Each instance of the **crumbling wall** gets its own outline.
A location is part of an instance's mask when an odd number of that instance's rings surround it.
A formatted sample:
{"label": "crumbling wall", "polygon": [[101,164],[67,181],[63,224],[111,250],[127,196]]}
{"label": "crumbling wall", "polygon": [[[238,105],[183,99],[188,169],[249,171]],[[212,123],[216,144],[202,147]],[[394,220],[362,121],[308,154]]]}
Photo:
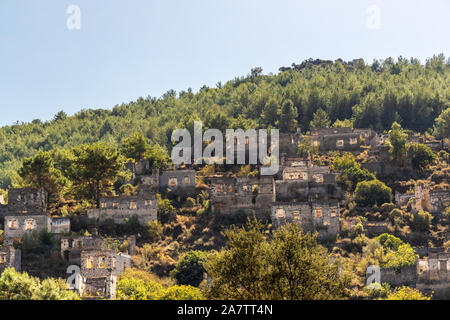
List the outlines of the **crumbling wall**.
{"label": "crumbling wall", "polygon": [[109,197],[104,197],[100,199],[100,208],[96,209],[89,209],[87,214],[90,219],[95,219],[100,223],[111,218],[116,224],[121,224],[125,223],[127,219],[135,215],[137,216],[141,224],[147,224],[148,222],[157,220],[158,201],[157,203],[156,193],[146,192],[141,194],[129,196]]}
{"label": "crumbling wall", "polygon": [[8,193],[8,204],[0,206],[0,216],[8,216],[21,214],[32,215],[41,215],[46,212],[47,208],[47,193],[44,189],[22,188],[16,188],[14,189],[10,189]]}
{"label": "crumbling wall", "polygon": [[310,232],[317,231],[319,234],[319,238],[325,238],[329,236],[334,236],[338,234],[340,229],[339,214],[339,202],[334,200],[334,201],[303,202],[295,203],[276,203],[272,205],[271,219],[274,226],[278,227],[286,223],[300,223],[305,232]]}
{"label": "crumbling wall", "polygon": [[240,212],[248,214],[254,214],[259,217],[266,219],[270,216],[271,206],[275,199],[275,195],[274,180],[272,176],[266,176],[262,177],[250,177],[246,178],[224,177],[216,177],[210,179],[212,212],[222,214],[234,214]]}
{"label": "crumbling wall", "polygon": [[191,195],[195,193],[195,182],[196,170],[174,170],[172,171],[163,171],[159,178],[159,190],[161,193],[165,193],[169,191],[175,194],[182,196],[187,196]]}
{"label": "crumbling wall", "polygon": [[5,239],[21,239],[24,234],[33,232],[34,231],[39,232],[42,230],[51,231],[51,218],[46,215],[16,215],[14,216],[9,216],[5,217],[5,224],[4,235]]}
{"label": "crumbling wall", "polygon": [[380,268],[380,276],[381,284],[385,282],[395,287],[398,286],[408,286],[415,287],[417,282],[417,274],[416,265],[411,266],[403,267],[399,269],[391,268]]}

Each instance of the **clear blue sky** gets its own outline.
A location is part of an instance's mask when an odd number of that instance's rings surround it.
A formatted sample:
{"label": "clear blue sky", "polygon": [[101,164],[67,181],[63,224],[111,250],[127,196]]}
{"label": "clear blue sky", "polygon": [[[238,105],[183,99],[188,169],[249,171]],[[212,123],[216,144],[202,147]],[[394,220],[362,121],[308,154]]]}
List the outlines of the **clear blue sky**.
{"label": "clear blue sky", "polygon": [[[340,57],[346,60],[362,57],[369,63],[375,58],[398,57],[417,57],[423,61],[434,54],[443,53],[448,57],[450,53],[450,0],[397,0],[393,1],[377,0],[308,1],[292,0],[71,0],[0,0],[0,125],[10,124],[15,121],[49,120],[61,109],[71,115],[83,108],[111,108],[115,105],[149,95],[159,97],[169,89],[184,90],[191,87],[195,92],[203,85],[214,86],[219,81],[223,82],[248,73],[252,67],[261,66],[265,73],[276,73],[280,67],[312,57],[333,60]],[[68,18],[67,9],[72,3],[81,9],[81,30],[68,30],[66,23]],[[377,5],[380,10],[380,29],[372,29],[367,26],[369,5]]]}

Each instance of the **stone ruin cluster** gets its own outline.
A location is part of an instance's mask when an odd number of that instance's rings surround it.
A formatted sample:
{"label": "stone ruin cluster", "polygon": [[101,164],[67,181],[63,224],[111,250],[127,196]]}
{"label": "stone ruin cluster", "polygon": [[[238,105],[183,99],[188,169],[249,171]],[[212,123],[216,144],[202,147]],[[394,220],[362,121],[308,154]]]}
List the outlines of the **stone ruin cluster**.
{"label": "stone ruin cluster", "polygon": [[[320,240],[335,236],[341,231],[340,207],[346,198],[336,180],[337,174],[324,166],[315,166],[309,158],[297,156],[297,144],[306,142],[323,154],[329,151],[344,151],[356,153],[369,149],[378,157],[378,163],[366,164],[369,171],[373,165],[378,166],[386,160],[386,136],[377,134],[371,129],[335,128],[312,130],[310,136],[305,137],[299,132],[288,134],[280,134],[280,171],[272,176],[259,176],[240,177],[224,174],[203,177],[211,200],[211,213],[218,215],[232,215],[239,214],[252,215],[272,223],[275,228],[289,222],[299,222],[305,231],[316,231]],[[42,189],[10,189],[8,205],[0,204],[0,217],[4,217],[4,242],[0,249],[0,274],[7,266],[21,271],[21,252],[12,245],[25,234],[46,229],[61,238],[61,257],[68,262],[81,267],[79,293],[85,296],[99,295],[108,298],[114,298],[117,278],[125,268],[131,267],[131,256],[135,254],[135,237],[127,238],[127,254],[119,254],[106,248],[103,239],[98,236],[64,236],[70,232],[70,218],[51,218],[47,212],[47,192]],[[196,172],[193,168],[168,170],[151,169],[148,161],[138,161],[126,165],[133,175],[130,182],[139,186],[137,194],[101,197],[99,208],[88,210],[88,217],[100,223],[110,219],[118,224],[125,223],[126,219],[136,215],[141,224],[157,220],[158,206],[157,193],[168,194],[184,198],[196,195]],[[427,260],[418,261],[414,268],[399,271],[383,270],[383,277],[388,282],[413,284],[425,289],[441,282],[448,286],[448,253],[430,253]],[[395,200],[400,206],[414,197],[413,208],[436,213],[449,204],[450,190],[433,191],[419,184],[413,194],[396,194]],[[420,141],[435,148],[443,148],[442,141]],[[385,230],[385,225],[375,225],[372,230]]]}

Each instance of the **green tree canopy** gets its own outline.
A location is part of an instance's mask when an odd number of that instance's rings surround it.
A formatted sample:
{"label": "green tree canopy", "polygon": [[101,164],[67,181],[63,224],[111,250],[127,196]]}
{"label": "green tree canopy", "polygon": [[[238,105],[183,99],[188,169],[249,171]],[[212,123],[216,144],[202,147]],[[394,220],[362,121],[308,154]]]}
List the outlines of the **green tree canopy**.
{"label": "green tree canopy", "polygon": [[447,140],[450,136],[450,108],[446,108],[436,119],[434,129],[434,133],[437,137],[442,138],[447,138]]}
{"label": "green tree canopy", "polygon": [[392,200],[392,192],[391,188],[387,187],[384,183],[380,181],[375,179],[370,181],[363,181],[358,183],[355,190],[355,200],[359,206],[365,207],[366,206],[379,205],[379,206],[385,203],[390,203]]}
{"label": "green tree canopy", "polygon": [[111,190],[114,183],[123,173],[125,158],[119,154],[117,150],[112,146],[102,142],[89,145],[82,145],[73,149],[74,157],[74,171],[71,179],[78,192],[84,195],[85,198],[95,200],[99,206],[99,200],[101,195]]}
{"label": "green tree canopy", "polygon": [[403,165],[406,156],[407,146],[407,141],[408,135],[404,131],[401,126],[401,125],[396,122],[394,122],[389,133],[390,153],[393,158],[395,163],[399,165]]}
{"label": "green tree canopy", "polygon": [[310,123],[310,128],[329,128],[331,123],[331,122],[328,115],[326,111],[322,109],[318,109],[314,114],[313,116],[313,120]]}
{"label": "green tree canopy", "polygon": [[348,278],[342,270],[338,259],[329,255],[326,249],[317,244],[315,235],[304,234],[299,225],[287,225],[276,231],[272,240],[265,238],[262,224],[256,220],[248,222],[247,226],[241,228],[233,227],[225,233],[229,242],[226,248],[209,258],[206,264],[207,273],[212,279],[212,283],[208,291],[209,298],[226,299],[336,299],[345,297]]}
{"label": "green tree canopy", "polygon": [[67,286],[65,282],[59,282],[56,280],[51,278],[41,281],[37,278],[29,276],[27,273],[21,273],[12,268],[5,269],[0,277],[0,300],[80,300],[78,294],[68,290]]}
{"label": "green tree canopy", "polygon": [[207,254],[201,251],[197,251],[193,250],[195,251],[190,251],[183,255],[173,271],[171,272],[171,276],[174,277],[179,285],[190,285],[196,287],[198,287],[203,280],[204,276],[205,270],[203,265],[206,259]]}

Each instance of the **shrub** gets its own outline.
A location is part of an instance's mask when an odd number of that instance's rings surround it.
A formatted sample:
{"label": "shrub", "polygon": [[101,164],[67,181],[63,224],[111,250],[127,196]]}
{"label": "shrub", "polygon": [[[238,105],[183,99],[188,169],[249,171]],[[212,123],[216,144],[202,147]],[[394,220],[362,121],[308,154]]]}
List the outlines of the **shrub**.
{"label": "shrub", "polygon": [[168,288],[162,292],[159,298],[159,300],[204,300],[204,298],[201,292],[198,288],[190,286],[173,286]]}
{"label": "shrub", "polygon": [[158,195],[158,221],[159,221],[163,224],[167,223],[175,218],[176,214],[176,210],[169,199],[162,199],[160,195]]}
{"label": "shrub", "polygon": [[430,148],[423,144],[412,144],[409,149],[409,151],[411,154],[412,164],[414,168],[418,169],[422,169],[433,163],[437,158],[437,157]]}
{"label": "shrub", "polygon": [[410,266],[414,265],[416,260],[416,256],[412,247],[408,244],[401,244],[396,251],[392,250],[388,250],[385,256],[385,260],[384,267],[388,268],[392,268],[399,269],[406,266]]}
{"label": "shrub", "polygon": [[375,180],[375,176],[366,169],[362,169],[355,159],[354,155],[350,153],[344,153],[343,155],[334,159],[332,166],[332,170],[341,172],[341,175],[339,177],[340,182],[344,184],[347,190],[353,190],[358,183],[364,181],[368,181]]}
{"label": "shrub", "polygon": [[412,214],[411,217],[410,221],[410,225],[413,230],[418,231],[424,232],[429,230],[431,226],[431,222],[433,218],[431,214],[426,211],[422,210]]}
{"label": "shrub", "polygon": [[12,268],[5,269],[0,278],[0,300],[80,300],[79,296],[75,293],[68,290],[67,286],[64,282],[62,284],[55,279],[49,278],[41,282],[38,278],[32,277],[25,273],[20,273]]}
{"label": "shrub", "polygon": [[149,221],[147,224],[147,235],[151,242],[156,242],[160,240],[163,234],[163,227],[159,221]]}
{"label": "shrub", "polygon": [[380,209],[381,209],[383,213],[393,212],[391,211],[394,210],[395,206],[393,203],[385,203],[383,204],[382,204]]}
{"label": "shrub", "polygon": [[388,294],[387,299],[388,300],[431,300],[431,296],[427,296],[421,293],[418,289],[407,287],[399,287],[401,288],[396,288],[392,293]]}
{"label": "shrub", "polygon": [[183,285],[189,285],[197,287],[202,282],[204,275],[205,270],[203,265],[206,258],[206,253],[201,251],[190,251],[182,256],[175,269],[171,272],[171,276],[176,279],[178,284]]}
{"label": "shrub", "polygon": [[400,239],[392,235],[387,233],[383,233],[376,238],[386,251],[388,250],[392,250],[397,251],[398,249],[404,242]]}
{"label": "shrub", "polygon": [[186,199],[185,206],[187,208],[194,208],[196,205],[196,200],[191,197],[189,197]]}
{"label": "shrub", "polygon": [[391,188],[387,187],[384,183],[378,180],[373,180],[371,181],[367,181],[359,182],[356,188],[355,193],[355,200],[359,206],[364,206],[381,205],[387,202],[391,202],[392,198],[392,192]]}

